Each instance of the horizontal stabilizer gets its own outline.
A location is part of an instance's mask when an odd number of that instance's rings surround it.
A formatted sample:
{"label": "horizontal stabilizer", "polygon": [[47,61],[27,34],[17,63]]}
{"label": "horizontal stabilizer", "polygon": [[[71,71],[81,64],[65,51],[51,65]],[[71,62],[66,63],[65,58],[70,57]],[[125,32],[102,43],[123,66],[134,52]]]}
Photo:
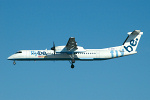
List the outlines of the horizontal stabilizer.
{"label": "horizontal stabilizer", "polygon": [[139,30],[134,30],[133,32],[129,32],[126,34],[130,35],[132,34],[135,35],[142,35],[144,33]]}

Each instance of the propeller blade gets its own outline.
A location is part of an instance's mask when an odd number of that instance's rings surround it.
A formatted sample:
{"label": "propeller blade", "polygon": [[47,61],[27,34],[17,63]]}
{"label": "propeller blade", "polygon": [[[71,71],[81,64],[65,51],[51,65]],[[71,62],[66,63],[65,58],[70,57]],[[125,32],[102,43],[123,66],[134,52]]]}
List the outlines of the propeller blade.
{"label": "propeller blade", "polygon": [[53,47],[55,47],[55,43],[53,41]]}
{"label": "propeller blade", "polygon": [[53,41],[53,48],[52,46],[51,50],[54,50],[54,56],[56,52],[55,53],[56,49],[55,51],[55,43]]}
{"label": "propeller blade", "polygon": [[56,52],[54,48],[54,56]]}

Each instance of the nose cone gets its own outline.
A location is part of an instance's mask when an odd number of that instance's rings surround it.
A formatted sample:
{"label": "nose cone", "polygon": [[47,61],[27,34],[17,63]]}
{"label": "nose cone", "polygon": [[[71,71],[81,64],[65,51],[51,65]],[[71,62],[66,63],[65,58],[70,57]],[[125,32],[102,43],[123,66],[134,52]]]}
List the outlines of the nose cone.
{"label": "nose cone", "polygon": [[13,60],[14,59],[13,56],[9,56],[7,59],[9,60]]}

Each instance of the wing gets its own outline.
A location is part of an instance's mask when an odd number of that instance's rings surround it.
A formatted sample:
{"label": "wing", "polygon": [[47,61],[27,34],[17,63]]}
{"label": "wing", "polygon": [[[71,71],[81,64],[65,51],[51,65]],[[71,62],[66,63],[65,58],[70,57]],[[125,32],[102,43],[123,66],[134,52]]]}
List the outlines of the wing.
{"label": "wing", "polygon": [[76,42],[74,37],[70,37],[68,41],[66,47],[68,51],[69,49],[69,51],[73,49],[78,49],[77,46],[77,42]]}

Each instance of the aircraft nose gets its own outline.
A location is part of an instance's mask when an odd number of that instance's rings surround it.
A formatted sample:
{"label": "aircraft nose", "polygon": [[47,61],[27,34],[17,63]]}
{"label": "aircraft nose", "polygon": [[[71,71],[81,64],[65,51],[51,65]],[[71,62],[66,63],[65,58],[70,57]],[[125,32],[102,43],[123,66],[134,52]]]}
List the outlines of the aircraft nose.
{"label": "aircraft nose", "polygon": [[10,56],[6,59],[10,60],[13,60],[13,56]]}

